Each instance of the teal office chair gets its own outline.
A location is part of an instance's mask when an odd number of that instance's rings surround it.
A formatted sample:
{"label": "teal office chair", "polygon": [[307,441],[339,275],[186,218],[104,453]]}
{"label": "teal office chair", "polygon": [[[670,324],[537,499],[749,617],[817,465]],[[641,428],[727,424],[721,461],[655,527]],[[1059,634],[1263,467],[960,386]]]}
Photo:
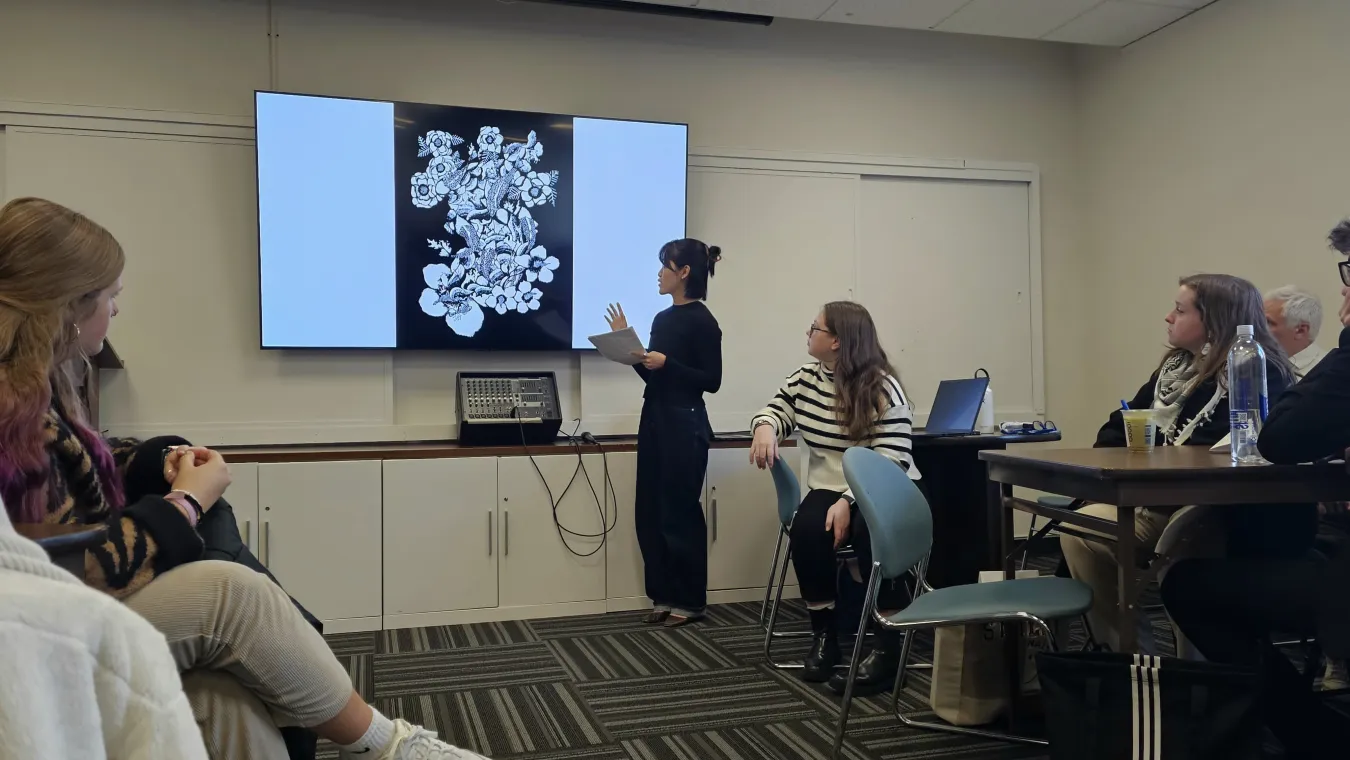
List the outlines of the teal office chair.
{"label": "teal office chair", "polygon": [[[1053,649],[1058,647],[1047,621],[1084,615],[1092,604],[1092,590],[1078,580],[1050,577],[965,585],[930,590],[924,576],[932,541],[933,517],[924,496],[896,463],[869,449],[853,447],[843,457],[844,474],[871,535],[874,561],[863,607],[882,628],[906,634],[892,695],[891,709],[905,726],[1042,745],[1044,740],[972,728],[917,721],[899,710],[899,694],[908,668],[914,631],[946,626],[994,623],[1029,623],[1042,631]],[[914,601],[902,611],[887,615],[875,608],[880,581],[898,578],[913,568],[917,580]],[[862,645],[855,642],[832,752],[837,758],[844,738]]]}
{"label": "teal office chair", "polygon": [[780,452],[770,469],[775,487],[780,531],[766,586],[765,595],[760,614],[760,623],[765,631],[764,655],[767,663],[777,669],[799,669],[804,666],[800,663],[780,663],[773,660],[772,645],[775,638],[807,638],[811,632],[802,631],[778,632],[775,627],[787,573],[790,563],[789,529],[801,501],[801,490],[798,479],[788,464],[784,460]]}

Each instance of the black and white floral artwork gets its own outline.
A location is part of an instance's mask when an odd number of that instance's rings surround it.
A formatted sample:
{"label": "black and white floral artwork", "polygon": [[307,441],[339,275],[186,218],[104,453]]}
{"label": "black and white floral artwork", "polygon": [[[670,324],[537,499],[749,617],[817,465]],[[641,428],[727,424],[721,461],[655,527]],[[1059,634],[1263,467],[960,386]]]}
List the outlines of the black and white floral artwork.
{"label": "black and white floral artwork", "polygon": [[538,311],[546,293],[539,287],[552,282],[561,262],[540,243],[539,224],[531,210],[557,204],[560,172],[542,167],[546,147],[533,130],[524,141],[506,142],[498,126],[483,126],[473,142],[447,131],[432,130],[417,138],[417,157],[426,160],[425,168],[411,175],[411,202],[417,209],[447,208],[444,229],[448,237],[425,241],[441,259],[421,269],[426,286],[418,301],[421,311],[432,318],[442,318],[453,332],[466,338],[475,336],[490,316]]}

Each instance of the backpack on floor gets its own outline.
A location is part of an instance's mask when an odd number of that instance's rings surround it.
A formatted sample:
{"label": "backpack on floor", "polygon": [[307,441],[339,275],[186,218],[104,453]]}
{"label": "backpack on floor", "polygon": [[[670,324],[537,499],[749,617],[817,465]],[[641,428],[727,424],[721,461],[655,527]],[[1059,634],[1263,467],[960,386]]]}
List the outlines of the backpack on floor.
{"label": "backpack on floor", "polygon": [[1255,669],[1152,656],[1102,652],[1042,653],[1037,658],[1052,760],[1260,760],[1264,724],[1259,713],[1260,677]]}

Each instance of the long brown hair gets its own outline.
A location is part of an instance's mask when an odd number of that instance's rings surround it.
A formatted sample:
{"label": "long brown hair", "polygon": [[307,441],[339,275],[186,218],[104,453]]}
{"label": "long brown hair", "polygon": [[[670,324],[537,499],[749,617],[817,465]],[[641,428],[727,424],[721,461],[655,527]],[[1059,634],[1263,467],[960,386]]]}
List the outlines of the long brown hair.
{"label": "long brown hair", "polygon": [[115,284],[126,262],[121,246],[107,230],[81,214],[53,202],[35,198],[19,198],[0,208],[0,490],[9,508],[22,522],[40,521],[46,511],[48,459],[43,421],[55,394],[67,421],[92,455],[108,490],[105,495],[116,507],[121,501],[106,444],[85,425],[86,416],[76,390],[76,378],[88,363],[79,348],[77,323],[94,313],[100,293]]}
{"label": "long brown hair", "polygon": [[[1205,355],[1196,357],[1197,373],[1193,382],[1197,386],[1214,377],[1226,366],[1228,352],[1236,338],[1236,330],[1239,325],[1252,325],[1255,339],[1263,348],[1267,358],[1288,381],[1294,377],[1293,367],[1287,355],[1270,332],[1265,318],[1262,294],[1252,283],[1242,278],[1224,274],[1198,274],[1180,278],[1179,285],[1187,288],[1194,293],[1195,304],[1205,328],[1209,349]],[[1164,355],[1162,362],[1185,352],[1183,348],[1173,348]]]}
{"label": "long brown hair", "polygon": [[834,372],[837,414],[851,441],[861,443],[870,439],[872,427],[885,411],[888,403],[887,378],[896,375],[879,341],[874,321],[864,306],[852,301],[836,301],[823,305],[825,326],[839,343]]}

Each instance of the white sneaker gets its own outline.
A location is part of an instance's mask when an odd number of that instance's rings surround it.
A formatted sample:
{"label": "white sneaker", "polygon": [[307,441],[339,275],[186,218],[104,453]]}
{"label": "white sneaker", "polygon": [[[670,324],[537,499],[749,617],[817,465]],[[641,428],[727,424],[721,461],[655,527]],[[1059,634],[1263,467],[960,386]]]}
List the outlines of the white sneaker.
{"label": "white sneaker", "polygon": [[454,746],[437,739],[437,734],[422,727],[413,725],[402,719],[396,719],[394,723],[395,729],[394,736],[389,747],[377,760],[489,760],[483,756]]}
{"label": "white sneaker", "polygon": [[1346,661],[1340,660],[1335,660],[1328,658],[1322,681],[1322,689],[1326,691],[1344,689],[1350,686],[1350,675],[1347,671]]}

